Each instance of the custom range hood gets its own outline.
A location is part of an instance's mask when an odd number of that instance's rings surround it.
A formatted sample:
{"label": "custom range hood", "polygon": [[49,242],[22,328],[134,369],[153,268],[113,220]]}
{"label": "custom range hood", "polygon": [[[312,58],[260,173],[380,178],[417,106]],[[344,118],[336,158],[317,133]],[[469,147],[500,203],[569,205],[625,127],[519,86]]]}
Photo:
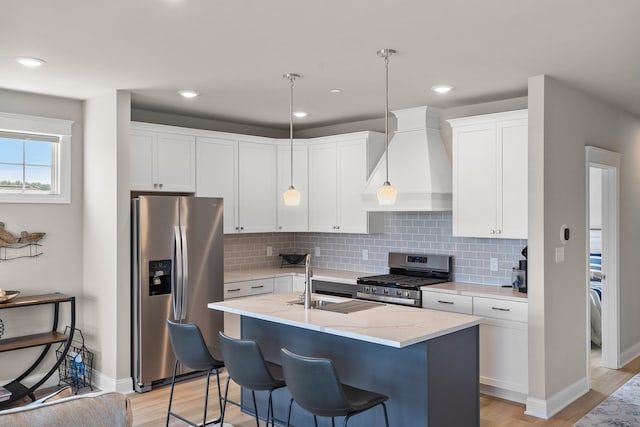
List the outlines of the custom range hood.
{"label": "custom range hood", "polygon": [[385,157],[384,153],[372,173],[363,192],[363,206],[366,211],[450,211],[452,207],[452,167],[440,135],[439,110],[426,106],[392,111],[397,119],[397,129],[389,143],[389,180],[399,193],[394,205],[379,205],[375,192],[385,181]]}

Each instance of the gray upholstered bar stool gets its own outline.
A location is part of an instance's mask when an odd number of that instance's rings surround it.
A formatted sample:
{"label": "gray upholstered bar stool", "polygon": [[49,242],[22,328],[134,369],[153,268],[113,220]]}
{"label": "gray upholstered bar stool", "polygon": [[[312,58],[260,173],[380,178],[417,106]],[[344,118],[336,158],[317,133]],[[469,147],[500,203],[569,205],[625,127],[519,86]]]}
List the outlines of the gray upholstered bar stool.
{"label": "gray upholstered bar stool", "polygon": [[314,416],[314,422],[317,427],[317,416],[332,417],[332,426],[335,426],[334,416],[344,416],[344,426],[346,427],[351,416],[358,414],[379,405],[383,408],[386,426],[389,426],[387,411],[385,403],[389,398],[384,395],[353,387],[340,383],[337,373],[330,359],[300,356],[283,348],[281,352],[284,377],[292,397],[289,407],[287,426],[289,426],[293,401]]}
{"label": "gray upholstered bar stool", "polygon": [[255,395],[255,391],[268,391],[268,398],[266,422],[267,427],[270,419],[274,426],[272,395],[273,391],[286,386],[282,373],[282,367],[265,360],[256,341],[231,338],[220,332],[220,344],[228,375],[224,396],[224,404],[220,423],[223,425],[230,380],[247,389],[251,390],[253,399],[256,422],[259,427],[259,421]]}
{"label": "gray upholstered bar stool", "polygon": [[[210,376],[214,370],[216,374],[221,415],[223,410],[220,384],[219,377],[219,370],[224,367],[224,362],[217,360],[211,355],[200,330],[196,324],[183,324],[177,323],[167,320],[169,335],[171,343],[176,359],[172,380],[169,404],[167,414],[166,424],[168,427],[170,416],[173,416],[193,426],[202,426],[219,422],[220,418],[213,421],[207,422],[207,412]],[[178,363],[182,363],[185,366],[196,371],[207,371],[205,397],[203,419],[203,424],[194,423],[171,411],[174,388]]]}

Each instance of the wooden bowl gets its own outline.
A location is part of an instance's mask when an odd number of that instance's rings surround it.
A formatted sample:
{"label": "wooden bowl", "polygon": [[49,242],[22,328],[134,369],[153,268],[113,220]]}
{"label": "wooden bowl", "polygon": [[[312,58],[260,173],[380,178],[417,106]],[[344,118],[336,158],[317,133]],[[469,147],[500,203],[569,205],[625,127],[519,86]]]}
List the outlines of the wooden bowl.
{"label": "wooden bowl", "polygon": [[4,303],[9,301],[11,300],[20,294],[20,292],[18,291],[5,291],[5,293],[4,295],[0,295],[0,303]]}

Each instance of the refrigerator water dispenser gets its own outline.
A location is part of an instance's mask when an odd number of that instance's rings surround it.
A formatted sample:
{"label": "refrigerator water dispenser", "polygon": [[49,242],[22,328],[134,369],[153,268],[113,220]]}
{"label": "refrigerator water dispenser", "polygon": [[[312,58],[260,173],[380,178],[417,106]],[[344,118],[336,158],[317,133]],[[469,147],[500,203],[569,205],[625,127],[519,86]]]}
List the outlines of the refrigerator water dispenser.
{"label": "refrigerator water dispenser", "polygon": [[149,296],[169,294],[171,293],[172,264],[172,260],[151,260],[149,263]]}

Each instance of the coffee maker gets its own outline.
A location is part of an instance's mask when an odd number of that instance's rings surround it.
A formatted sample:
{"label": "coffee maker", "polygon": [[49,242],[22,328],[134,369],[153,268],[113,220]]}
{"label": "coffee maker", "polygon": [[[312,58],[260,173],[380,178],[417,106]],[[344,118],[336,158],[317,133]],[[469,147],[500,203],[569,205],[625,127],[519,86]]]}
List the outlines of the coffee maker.
{"label": "coffee maker", "polygon": [[521,253],[525,258],[524,260],[519,260],[518,267],[512,267],[512,273],[511,282],[514,289],[516,289],[520,292],[527,293],[527,247],[525,247]]}

